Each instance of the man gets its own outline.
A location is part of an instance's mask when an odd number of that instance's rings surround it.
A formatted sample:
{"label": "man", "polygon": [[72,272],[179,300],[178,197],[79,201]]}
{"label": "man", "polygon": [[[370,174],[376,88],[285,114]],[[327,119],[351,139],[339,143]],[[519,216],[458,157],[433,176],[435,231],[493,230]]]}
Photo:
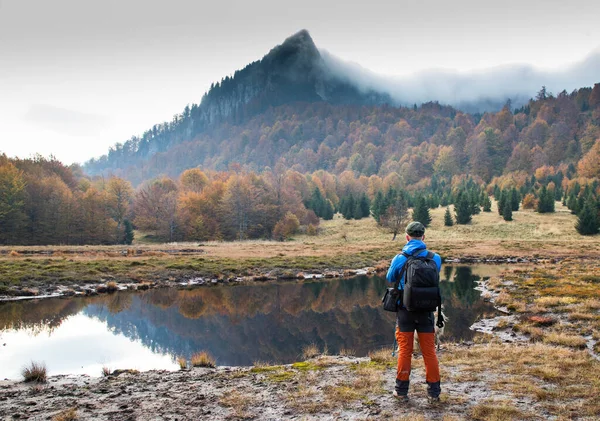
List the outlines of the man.
{"label": "man", "polygon": [[[402,305],[397,314],[396,329],[396,338],[399,348],[396,382],[394,395],[404,402],[408,401],[409,382],[415,329],[417,332],[425,365],[428,397],[430,402],[439,402],[439,396],[441,392],[439,366],[435,346],[435,330],[434,325],[435,321],[433,312],[421,312],[409,311]],[[400,278],[398,289],[403,290],[405,286],[403,268],[408,260],[408,256],[425,257],[429,254],[424,243],[425,235],[425,228],[423,224],[415,221],[410,223],[406,228],[406,237],[407,243],[403,248],[402,253],[394,257],[387,274],[387,282],[394,284]],[[441,268],[441,257],[437,254],[433,254],[433,259],[437,267],[438,275]]]}

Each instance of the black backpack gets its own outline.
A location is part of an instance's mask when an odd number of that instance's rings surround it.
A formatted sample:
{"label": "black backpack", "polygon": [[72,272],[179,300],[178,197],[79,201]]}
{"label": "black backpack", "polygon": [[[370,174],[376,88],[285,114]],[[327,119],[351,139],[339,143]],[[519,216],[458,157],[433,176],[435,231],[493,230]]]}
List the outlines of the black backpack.
{"label": "black backpack", "polygon": [[439,283],[439,272],[432,252],[428,251],[426,256],[414,256],[403,253],[407,260],[403,268],[404,274],[403,306],[409,311],[422,312],[430,312],[441,309],[441,293]]}

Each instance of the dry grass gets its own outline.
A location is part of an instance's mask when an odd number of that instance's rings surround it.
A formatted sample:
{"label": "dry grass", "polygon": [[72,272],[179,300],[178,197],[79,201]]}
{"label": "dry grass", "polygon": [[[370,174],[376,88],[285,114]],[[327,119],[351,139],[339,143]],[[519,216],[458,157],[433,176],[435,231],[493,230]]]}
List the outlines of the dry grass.
{"label": "dry grass", "polygon": [[256,408],[259,404],[256,395],[248,393],[243,393],[237,390],[233,390],[219,398],[219,405],[231,409],[231,413],[227,415],[227,419],[234,419],[238,420],[243,419],[253,419],[257,416],[248,410],[251,408]]}
{"label": "dry grass", "polygon": [[584,337],[574,335],[559,333],[550,333],[544,336],[543,341],[547,343],[565,346],[569,347],[580,348],[582,349],[586,347],[586,341]]}
{"label": "dry grass", "polygon": [[302,359],[305,360],[313,358],[317,356],[321,355],[321,353],[317,345],[313,343],[303,347],[302,352]]}
{"label": "dry grass", "polygon": [[576,298],[570,297],[545,296],[535,299],[535,303],[542,306],[549,307],[553,307],[573,304],[577,302]]}
{"label": "dry grass", "polygon": [[192,355],[191,359],[191,363],[193,367],[207,367],[212,368],[216,367],[216,360],[206,351],[202,351]]}
{"label": "dry grass", "polygon": [[350,357],[355,356],[356,352],[352,349],[347,348],[343,348],[339,350],[338,355]]}
{"label": "dry grass", "polygon": [[25,382],[32,382],[45,383],[47,380],[47,369],[45,363],[34,362],[32,361],[29,366],[23,367],[21,373],[23,377]]}
{"label": "dry grass", "polygon": [[185,370],[187,367],[187,360],[183,357],[178,357],[177,360],[177,362],[181,370]]}
{"label": "dry grass", "polygon": [[524,420],[532,417],[526,414],[514,407],[513,402],[499,401],[490,401],[474,405],[471,409],[471,418],[475,420],[490,421]]}
{"label": "dry grass", "polygon": [[66,410],[59,413],[52,417],[52,421],[74,421],[78,419],[77,411],[76,408],[71,408]]}
{"label": "dry grass", "polygon": [[376,363],[383,364],[391,366],[395,366],[397,362],[397,358],[392,355],[392,348],[382,348],[375,351],[371,351],[368,355],[372,361]]}
{"label": "dry grass", "polygon": [[118,290],[118,286],[116,282],[115,281],[111,281],[106,284],[106,290],[108,293],[112,293],[117,291]]}

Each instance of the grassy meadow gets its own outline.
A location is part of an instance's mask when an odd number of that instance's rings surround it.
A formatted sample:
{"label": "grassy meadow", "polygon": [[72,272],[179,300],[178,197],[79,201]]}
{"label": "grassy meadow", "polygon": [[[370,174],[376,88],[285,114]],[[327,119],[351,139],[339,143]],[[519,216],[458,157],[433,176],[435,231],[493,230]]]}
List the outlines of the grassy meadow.
{"label": "grassy meadow", "polygon": [[[9,294],[13,287],[26,288],[40,288],[56,285],[70,286],[113,281],[120,283],[150,283],[173,282],[197,277],[218,278],[261,276],[269,272],[291,276],[303,272],[365,268],[369,266],[383,269],[404,244],[403,234],[393,241],[390,231],[379,227],[372,218],[347,221],[337,214],[332,221],[322,221],[319,234],[315,236],[300,234],[288,241],[249,241],[153,244],[139,241],[130,246],[60,246],[0,247],[0,294]],[[504,222],[493,206],[492,212],[475,215],[471,224],[448,227],[443,226],[444,207],[431,211],[433,221],[426,234],[427,246],[448,259],[481,259],[524,258],[552,259],[580,256],[595,258],[600,257],[600,242],[597,237],[581,237],[574,229],[576,217],[559,203],[555,214],[539,214],[529,210],[514,211],[512,222]]]}

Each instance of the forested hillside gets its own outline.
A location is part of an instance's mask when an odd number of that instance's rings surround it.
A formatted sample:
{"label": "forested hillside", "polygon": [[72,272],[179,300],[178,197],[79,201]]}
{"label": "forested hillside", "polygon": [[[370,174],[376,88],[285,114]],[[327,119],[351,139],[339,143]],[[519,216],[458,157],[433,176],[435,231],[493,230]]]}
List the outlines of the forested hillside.
{"label": "forested hillside", "polygon": [[583,88],[570,93],[562,92],[555,96],[542,89],[535,100],[514,112],[508,105],[498,112],[479,115],[466,114],[447,106],[431,103],[412,108],[380,106],[335,105],[327,103],[297,103],[271,108],[242,124],[223,123],[217,128],[172,146],[167,150],[143,159],[136,151],[122,147],[112,150],[109,156],[87,164],[86,169],[117,175],[129,179],[135,185],[162,174],[176,177],[186,168],[197,167],[226,171],[230,165],[236,163],[247,169],[259,171],[267,167],[273,168],[279,163],[302,173],[322,169],[339,174],[347,169],[368,176],[375,174],[384,177],[393,172],[397,173],[407,185],[433,175],[448,176],[468,173],[489,182],[493,177],[514,171],[531,173],[541,166],[576,165],[600,136],[600,83],[593,88]]}

